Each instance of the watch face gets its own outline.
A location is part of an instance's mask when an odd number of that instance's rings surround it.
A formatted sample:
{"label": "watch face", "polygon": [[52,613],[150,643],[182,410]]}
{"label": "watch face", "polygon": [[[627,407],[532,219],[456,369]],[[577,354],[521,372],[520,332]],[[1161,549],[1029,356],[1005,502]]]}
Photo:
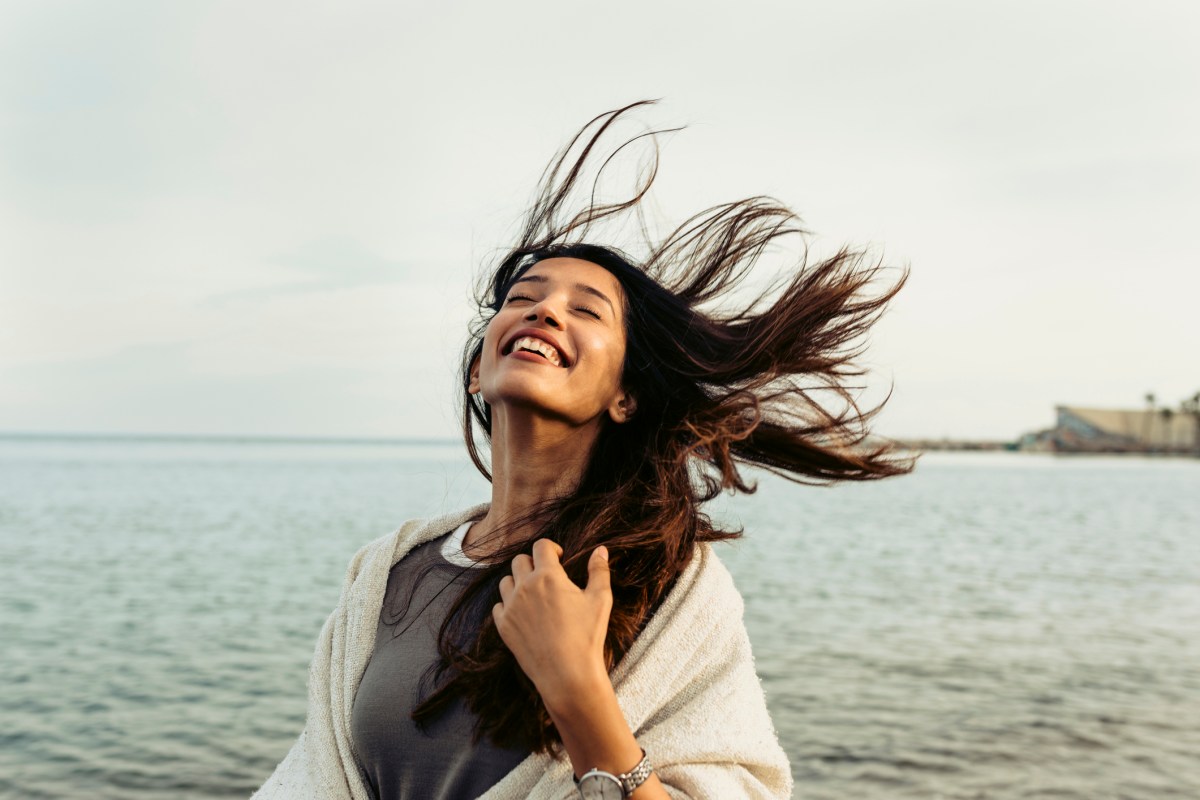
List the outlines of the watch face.
{"label": "watch face", "polygon": [[579,787],[580,794],[584,800],[622,800],[625,795],[619,782],[614,777],[604,774],[587,774],[580,780]]}

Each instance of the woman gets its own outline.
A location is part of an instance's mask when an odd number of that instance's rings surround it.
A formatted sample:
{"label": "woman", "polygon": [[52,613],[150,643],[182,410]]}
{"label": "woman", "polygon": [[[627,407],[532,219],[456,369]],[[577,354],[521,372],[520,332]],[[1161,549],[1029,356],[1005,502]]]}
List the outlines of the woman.
{"label": "woman", "polygon": [[[847,250],[815,266],[801,266],[785,285],[739,309],[727,299],[766,247],[801,230],[793,214],[765,197],[717,206],[690,219],[636,262],[623,252],[588,241],[594,229],[635,212],[655,177],[656,157],[626,200],[602,204],[595,197],[605,167],[633,138],[597,160],[612,125],[639,103],[596,117],[552,162],[518,243],[489,278],[463,362],[464,431],[469,454],[492,485],[492,503],[431,520],[416,520],[361,550],[352,561],[338,606],[322,631],[310,674],[308,719],[300,738],[256,797],[435,798],[723,798],[791,796],[791,772],[771,725],[741,619],[741,599],[708,543],[741,535],[713,524],[701,507],[722,490],[753,492],[740,467],[751,464],[803,483],[875,479],[912,469],[884,443],[867,446],[867,419],[845,386],[860,339],[907,277],[873,294],[867,290],[880,269]],[[601,161],[584,208],[568,217],[585,171]],[[822,392],[844,402],[841,412],[829,411]]]}

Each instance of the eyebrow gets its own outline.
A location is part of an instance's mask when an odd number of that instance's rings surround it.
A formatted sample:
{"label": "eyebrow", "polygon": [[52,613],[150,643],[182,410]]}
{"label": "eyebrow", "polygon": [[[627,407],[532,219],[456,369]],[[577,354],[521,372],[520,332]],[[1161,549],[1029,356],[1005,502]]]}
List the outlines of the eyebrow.
{"label": "eyebrow", "polygon": [[[573,288],[577,290],[594,296],[602,300],[607,303],[611,311],[616,314],[615,306],[608,296],[599,290],[589,285],[582,283],[576,283]],[[513,286],[522,282],[530,282],[542,284],[549,282],[548,276],[540,275],[526,275],[519,278],[513,282]]]}

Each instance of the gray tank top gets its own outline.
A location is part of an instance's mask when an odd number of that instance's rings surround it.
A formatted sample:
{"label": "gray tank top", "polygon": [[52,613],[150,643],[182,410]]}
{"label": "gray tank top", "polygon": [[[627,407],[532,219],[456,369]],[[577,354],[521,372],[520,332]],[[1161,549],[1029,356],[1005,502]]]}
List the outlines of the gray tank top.
{"label": "gray tank top", "polygon": [[416,547],[391,569],[373,651],[351,708],[351,734],[354,747],[375,796],[381,800],[470,800],[484,793],[530,754],[526,751],[497,748],[485,739],[477,744],[471,743],[475,718],[459,701],[423,732],[411,718],[411,711],[432,689],[430,666],[437,661],[436,636],[454,601],[471,578],[470,571],[475,565],[461,553],[461,544],[470,521],[451,534]]}

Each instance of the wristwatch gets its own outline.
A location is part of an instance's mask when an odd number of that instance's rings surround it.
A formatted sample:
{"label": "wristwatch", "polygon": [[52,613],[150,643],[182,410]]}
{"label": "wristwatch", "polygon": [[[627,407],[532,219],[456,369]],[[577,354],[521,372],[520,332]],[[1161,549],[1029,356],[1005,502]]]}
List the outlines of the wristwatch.
{"label": "wristwatch", "polygon": [[576,781],[582,800],[622,800],[630,795],[649,777],[653,770],[643,748],[641,761],[629,772],[617,775],[595,768],[587,772]]}

